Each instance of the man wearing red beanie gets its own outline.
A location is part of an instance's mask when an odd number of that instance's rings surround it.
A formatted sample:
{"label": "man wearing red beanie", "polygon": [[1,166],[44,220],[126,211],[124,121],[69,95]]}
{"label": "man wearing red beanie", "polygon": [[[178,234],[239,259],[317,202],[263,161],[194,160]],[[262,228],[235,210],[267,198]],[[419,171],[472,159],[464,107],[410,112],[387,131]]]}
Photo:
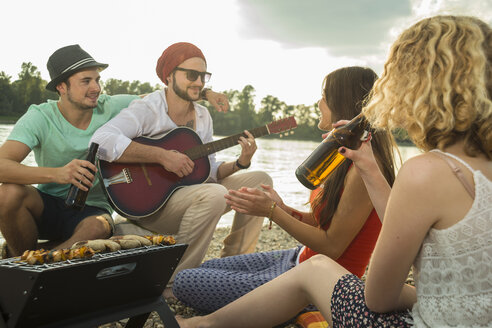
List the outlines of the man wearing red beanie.
{"label": "man wearing red beanie", "polygon": [[[195,167],[195,163],[185,154],[155,146],[145,145],[131,140],[141,136],[157,138],[180,126],[185,126],[194,130],[204,144],[213,141],[213,125],[211,117],[207,109],[195,102],[200,99],[202,90],[212,74],[207,72],[207,66],[205,57],[200,49],[191,43],[181,42],[172,45],[165,50],[157,61],[156,73],[166,86],[163,90],[152,93],[141,99],[133,101],[130,106],[96,131],[91,141],[99,143],[99,155],[101,159],[112,162],[155,163],[160,164],[164,169],[182,177],[189,175]],[[256,188],[263,184],[273,185],[271,177],[263,172],[248,172],[240,174],[232,174],[248,167],[257,148],[254,137],[246,130],[244,136],[240,137],[241,154],[235,162],[217,162],[214,154],[209,155],[211,171],[207,183],[187,186],[177,189],[167,201],[165,206],[150,216],[132,220],[139,226],[154,232],[175,235],[177,242],[189,245],[170,282],[174,281],[174,276],[178,271],[200,265],[206,252],[220,217],[231,209],[227,206],[224,196],[229,189],[238,189],[243,186]],[[225,238],[222,256],[227,256],[254,252],[264,218],[236,213],[230,234]]]}

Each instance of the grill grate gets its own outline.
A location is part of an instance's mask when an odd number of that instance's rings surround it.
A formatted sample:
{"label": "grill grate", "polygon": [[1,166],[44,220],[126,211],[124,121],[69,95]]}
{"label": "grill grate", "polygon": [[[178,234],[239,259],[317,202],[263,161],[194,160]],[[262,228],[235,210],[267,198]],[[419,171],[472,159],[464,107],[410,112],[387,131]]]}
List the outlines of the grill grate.
{"label": "grill grate", "polygon": [[32,265],[20,260],[20,257],[17,257],[0,260],[0,267],[20,269],[25,271],[38,272],[43,272],[49,270],[80,265],[85,265],[107,259],[116,259],[127,256],[146,253],[158,250],[164,247],[171,247],[173,246],[159,245],[153,245],[149,246],[144,246],[136,248],[105,253],[97,253],[93,255],[93,257],[85,259],[76,259],[50,263]]}

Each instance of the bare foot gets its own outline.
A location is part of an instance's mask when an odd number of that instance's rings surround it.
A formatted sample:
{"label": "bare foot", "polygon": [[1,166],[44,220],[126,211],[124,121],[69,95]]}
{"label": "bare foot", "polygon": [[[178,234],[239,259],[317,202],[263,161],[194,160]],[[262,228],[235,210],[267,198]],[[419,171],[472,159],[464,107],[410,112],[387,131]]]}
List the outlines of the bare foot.
{"label": "bare foot", "polygon": [[171,287],[166,287],[165,290],[164,289],[162,296],[163,294],[164,299],[176,299],[176,298],[173,293]]}
{"label": "bare foot", "polygon": [[189,318],[183,318],[182,316],[179,315],[175,316],[175,318],[178,323],[180,328],[196,328],[207,327],[199,324],[202,318],[202,317],[197,316]]}
{"label": "bare foot", "polygon": [[179,315],[176,315],[175,318],[180,328],[184,328],[189,327],[186,323],[187,319],[186,319]]}

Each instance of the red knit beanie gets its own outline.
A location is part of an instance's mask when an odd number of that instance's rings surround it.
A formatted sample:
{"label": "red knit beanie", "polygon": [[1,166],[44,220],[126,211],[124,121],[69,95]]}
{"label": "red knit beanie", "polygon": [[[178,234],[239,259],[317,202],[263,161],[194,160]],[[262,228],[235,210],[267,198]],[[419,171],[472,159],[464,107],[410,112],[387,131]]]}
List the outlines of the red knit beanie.
{"label": "red knit beanie", "polygon": [[198,57],[202,58],[206,63],[206,60],[201,50],[193,44],[185,42],[179,42],[172,45],[165,49],[160,57],[157,62],[156,72],[161,81],[166,85],[168,85],[167,78],[170,73],[180,64],[189,58]]}

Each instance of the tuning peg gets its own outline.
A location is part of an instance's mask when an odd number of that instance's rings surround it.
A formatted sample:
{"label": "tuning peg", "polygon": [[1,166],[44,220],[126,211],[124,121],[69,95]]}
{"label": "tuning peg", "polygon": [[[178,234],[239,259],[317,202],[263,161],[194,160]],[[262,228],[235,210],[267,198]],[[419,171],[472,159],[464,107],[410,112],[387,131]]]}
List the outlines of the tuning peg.
{"label": "tuning peg", "polygon": [[292,131],[291,129],[290,134],[293,135],[294,133],[293,129]]}

